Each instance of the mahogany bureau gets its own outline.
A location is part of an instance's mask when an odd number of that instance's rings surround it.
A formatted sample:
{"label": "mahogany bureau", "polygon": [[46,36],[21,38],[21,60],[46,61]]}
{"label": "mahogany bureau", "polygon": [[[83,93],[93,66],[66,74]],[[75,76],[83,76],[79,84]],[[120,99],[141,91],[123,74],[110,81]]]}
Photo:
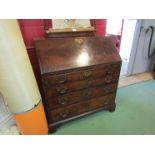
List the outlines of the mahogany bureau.
{"label": "mahogany bureau", "polygon": [[59,125],[70,120],[83,116],[102,109],[106,109],[110,111],[115,111],[115,99],[117,88],[120,71],[121,64],[121,60],[117,50],[113,44],[108,38],[104,37],[71,37],[69,38],[55,38],[35,40],[35,44],[36,50],[41,72],[43,89],[44,89],[44,94],[43,96],[45,104],[44,104],[48,122],[50,132],[54,132]]}

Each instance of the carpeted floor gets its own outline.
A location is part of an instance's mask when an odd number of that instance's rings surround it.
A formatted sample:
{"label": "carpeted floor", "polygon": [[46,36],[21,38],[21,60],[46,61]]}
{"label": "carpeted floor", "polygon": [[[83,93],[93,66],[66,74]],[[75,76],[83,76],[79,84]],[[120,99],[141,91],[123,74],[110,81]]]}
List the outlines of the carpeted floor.
{"label": "carpeted floor", "polygon": [[134,135],[141,134],[155,134],[155,80],[150,80],[148,81],[147,81],[135,84],[125,87],[119,88],[117,92],[116,103],[116,108],[115,112],[111,113],[107,111],[101,111],[90,115],[67,123],[63,125],[58,128],[56,133],[53,134],[58,135],[119,135],[121,134],[126,135],[130,134]]}

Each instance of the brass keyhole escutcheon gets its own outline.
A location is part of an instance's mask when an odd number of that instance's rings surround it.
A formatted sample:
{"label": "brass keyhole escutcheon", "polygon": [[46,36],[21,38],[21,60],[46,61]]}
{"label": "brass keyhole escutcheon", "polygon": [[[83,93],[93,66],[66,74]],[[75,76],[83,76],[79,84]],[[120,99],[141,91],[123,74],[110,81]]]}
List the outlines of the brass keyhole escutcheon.
{"label": "brass keyhole escutcheon", "polygon": [[77,37],[74,41],[79,44],[83,43],[83,39],[78,38]]}
{"label": "brass keyhole escutcheon", "polygon": [[83,87],[86,88],[90,87],[92,85],[92,81],[88,80],[87,80],[84,85]]}
{"label": "brass keyhole escutcheon", "polygon": [[106,72],[108,73],[106,74],[110,75],[114,72],[111,70],[110,70]]}
{"label": "brass keyhole escutcheon", "polygon": [[58,93],[62,94],[66,93],[68,88],[66,87],[68,86],[62,85],[56,88],[56,89]]}

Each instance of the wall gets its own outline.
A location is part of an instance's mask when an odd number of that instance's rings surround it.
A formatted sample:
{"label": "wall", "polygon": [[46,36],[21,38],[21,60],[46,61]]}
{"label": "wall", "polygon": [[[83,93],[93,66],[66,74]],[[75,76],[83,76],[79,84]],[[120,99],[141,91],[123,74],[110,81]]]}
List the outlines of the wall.
{"label": "wall", "polygon": [[[42,19],[19,19],[18,21],[20,26],[23,37],[28,53],[30,60],[31,61],[35,76],[36,76],[37,81],[39,88],[42,94],[41,81],[41,77],[39,67],[37,60],[36,54],[34,46],[34,39],[42,37],[44,37],[44,20]],[[104,19],[97,19],[95,20],[96,28],[96,35],[100,36],[104,36],[106,32],[106,20]],[[46,25],[48,29],[51,25],[52,25],[51,20],[45,20],[47,21]]]}
{"label": "wall", "polygon": [[34,45],[34,39],[37,38],[44,37],[44,24],[42,19],[19,19],[18,21],[20,26],[23,37],[28,53],[33,69],[35,75],[40,91],[42,90],[41,83],[41,78],[40,71],[37,59],[35,50]]}
{"label": "wall", "polygon": [[96,31],[97,29],[96,34],[98,36],[104,36],[106,33],[106,26],[107,20],[105,19],[96,19],[95,21],[96,27]]}
{"label": "wall", "polygon": [[120,51],[121,59],[122,57],[123,61],[127,61],[128,63],[130,56],[130,54],[132,46],[133,39],[135,30],[136,22],[136,20],[129,20],[125,19],[124,22],[123,30],[122,35],[122,43],[120,47]]}

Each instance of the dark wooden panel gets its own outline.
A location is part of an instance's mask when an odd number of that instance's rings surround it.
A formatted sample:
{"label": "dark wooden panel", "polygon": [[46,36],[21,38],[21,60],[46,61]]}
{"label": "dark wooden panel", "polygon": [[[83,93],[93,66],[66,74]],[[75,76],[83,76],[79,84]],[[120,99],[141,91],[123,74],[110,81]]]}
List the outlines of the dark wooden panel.
{"label": "dark wooden panel", "polygon": [[57,110],[52,110],[50,113],[52,121],[53,122],[55,122],[66,119],[67,118],[75,116],[83,113],[89,111],[99,108],[112,104],[114,104],[114,100],[115,94],[108,94],[110,95],[100,97],[98,98],[87,101],[79,102],[81,103],[71,105],[63,108],[55,109]]}
{"label": "dark wooden panel", "polygon": [[88,100],[92,98],[101,97],[99,96],[104,96],[110,93],[115,92],[115,91],[117,87],[117,83],[113,83],[115,84],[102,85],[97,87],[94,87],[82,90],[75,92],[70,93],[56,97],[52,97],[48,96],[47,99],[47,103],[50,110],[51,108],[51,110],[55,108],[57,108],[71,104],[73,104],[79,102],[83,100]]}
{"label": "dark wooden panel", "polygon": [[86,80],[82,80],[68,83],[61,84],[54,86],[48,84],[46,88],[47,95],[50,96],[56,96],[63,95],[67,93],[74,92],[72,91],[77,91],[83,89],[89,88],[91,87],[103,85],[111,83],[117,82],[117,81],[119,74],[115,74],[113,75],[106,75],[106,76],[101,78],[95,79],[90,78]]}
{"label": "dark wooden panel", "polygon": [[115,47],[110,40],[106,37],[74,37],[72,38],[56,38],[44,39],[35,41],[35,45],[37,50],[37,53],[40,64],[41,72],[42,74],[47,73],[52,73],[58,71],[63,71],[75,68],[81,68],[96,65],[115,62],[121,62],[120,56],[117,54],[117,51]]}
{"label": "dark wooden panel", "polygon": [[121,65],[120,63],[116,63],[112,64],[106,64],[102,66],[98,66],[91,68],[88,67],[84,69],[80,69],[79,71],[67,72],[67,71],[64,73],[56,75],[49,75],[51,74],[45,75],[43,76],[43,80],[44,84],[48,87],[48,86],[61,84],[63,83],[76,81],[81,80],[92,79],[96,78],[100,78],[104,77],[108,75],[119,74],[119,70]]}

